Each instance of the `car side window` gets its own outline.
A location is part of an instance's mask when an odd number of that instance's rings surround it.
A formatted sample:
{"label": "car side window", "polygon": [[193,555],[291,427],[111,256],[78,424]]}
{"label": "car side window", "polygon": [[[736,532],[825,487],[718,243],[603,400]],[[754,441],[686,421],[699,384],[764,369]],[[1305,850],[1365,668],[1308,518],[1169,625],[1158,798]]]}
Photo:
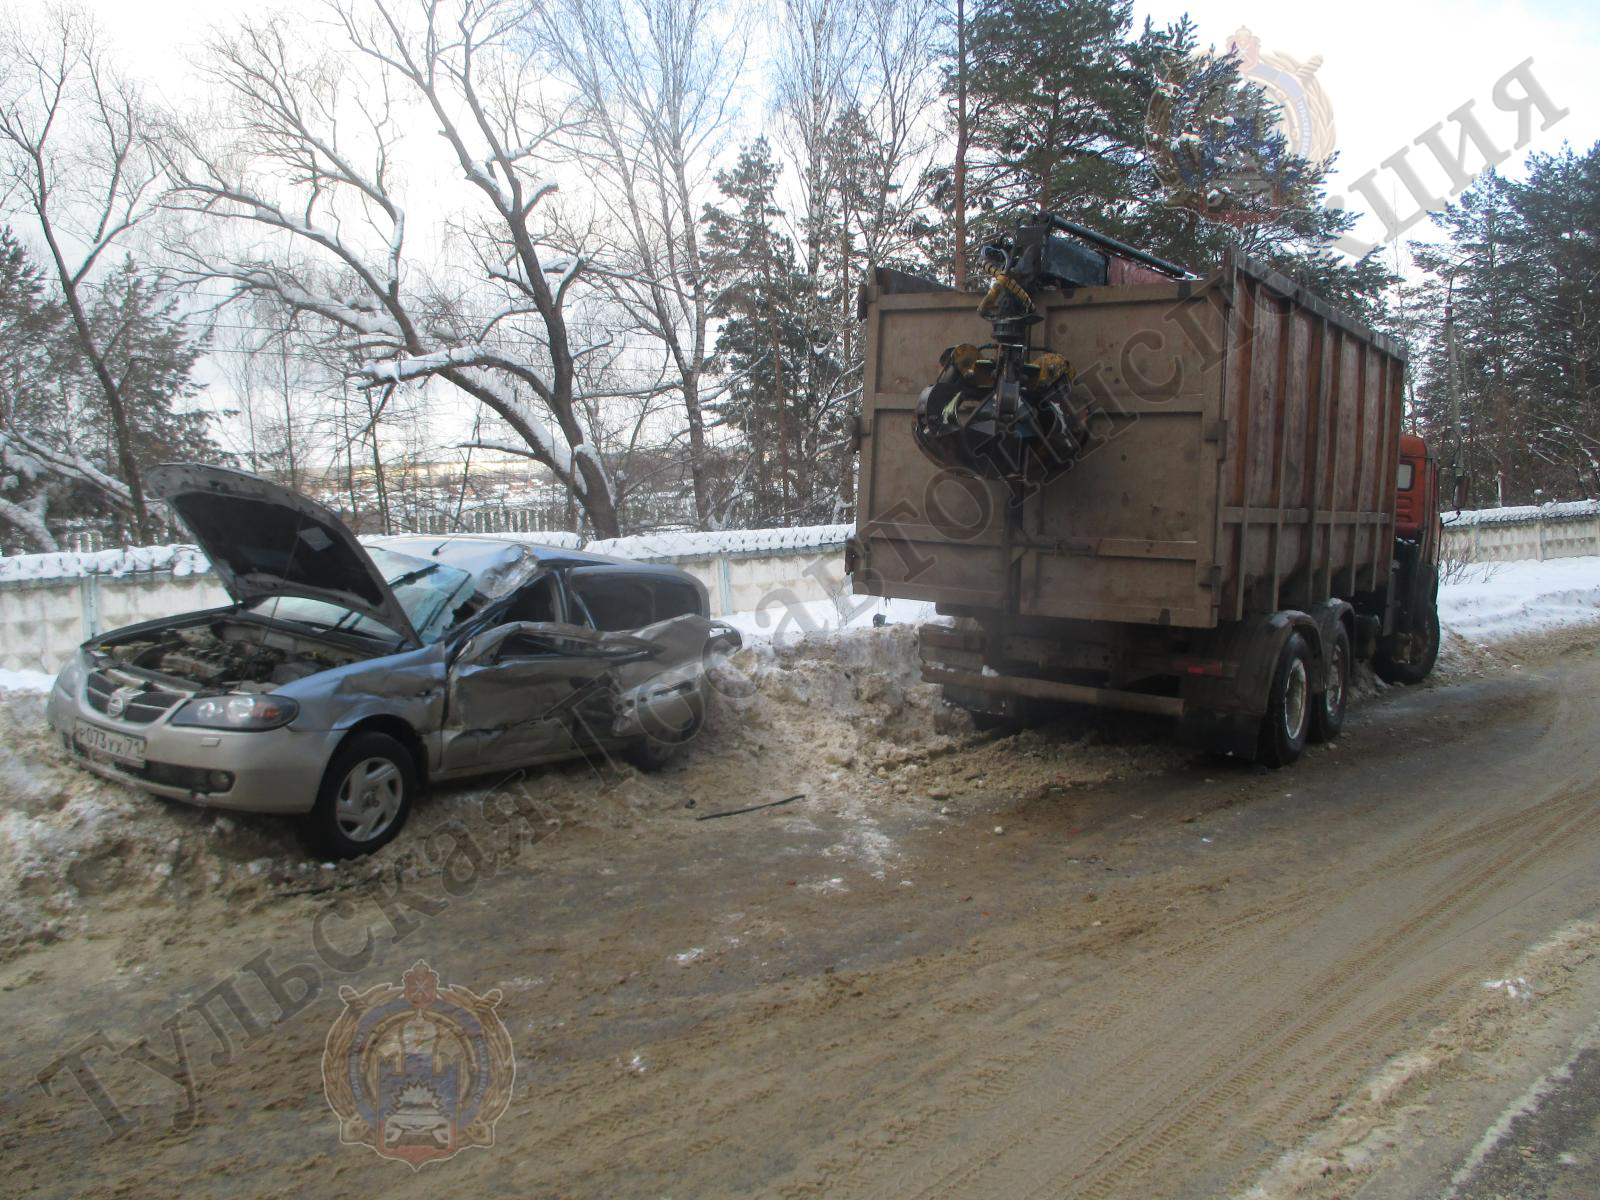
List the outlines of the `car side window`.
{"label": "car side window", "polygon": [[594,628],[602,632],[622,632],[637,629],[652,623],[654,607],[651,590],[638,580],[615,576],[582,576],[572,579],[573,589],[587,610]]}
{"label": "car side window", "polygon": [[[556,581],[553,576],[545,575],[532,581],[517,592],[502,619],[502,624],[529,622],[556,622],[561,619]],[[500,659],[548,655],[556,652],[546,640],[522,634],[510,636],[502,645],[498,655]]]}
{"label": "car side window", "polygon": [[653,620],[657,622],[680,616],[701,613],[701,603],[698,591],[689,584],[672,580],[653,580],[650,585],[655,597]]}

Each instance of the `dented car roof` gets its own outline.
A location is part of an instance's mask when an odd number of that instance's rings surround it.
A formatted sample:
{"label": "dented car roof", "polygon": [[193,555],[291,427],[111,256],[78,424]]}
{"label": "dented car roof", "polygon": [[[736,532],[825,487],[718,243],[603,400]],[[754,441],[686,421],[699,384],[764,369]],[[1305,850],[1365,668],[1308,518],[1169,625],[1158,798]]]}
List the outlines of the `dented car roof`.
{"label": "dented car roof", "polygon": [[424,559],[432,559],[471,573],[478,582],[478,590],[492,600],[509,593],[541,569],[567,567],[590,568],[623,568],[631,572],[658,575],[695,582],[692,575],[671,564],[639,562],[578,550],[545,546],[534,541],[490,534],[419,535],[364,536],[361,543]]}

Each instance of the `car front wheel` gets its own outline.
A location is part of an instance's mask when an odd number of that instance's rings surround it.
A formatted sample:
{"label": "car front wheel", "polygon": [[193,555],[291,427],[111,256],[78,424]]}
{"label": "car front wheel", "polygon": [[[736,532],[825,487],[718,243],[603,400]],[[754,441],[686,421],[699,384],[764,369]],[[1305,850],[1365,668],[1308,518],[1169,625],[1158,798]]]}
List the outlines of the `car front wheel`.
{"label": "car front wheel", "polygon": [[416,769],[410,753],[403,744],[385,733],[360,733],[345,742],[329,763],[314,806],[304,819],[303,831],[308,844],[315,853],[332,858],[349,858],[369,854],[395,838],[405,823],[417,788]]}

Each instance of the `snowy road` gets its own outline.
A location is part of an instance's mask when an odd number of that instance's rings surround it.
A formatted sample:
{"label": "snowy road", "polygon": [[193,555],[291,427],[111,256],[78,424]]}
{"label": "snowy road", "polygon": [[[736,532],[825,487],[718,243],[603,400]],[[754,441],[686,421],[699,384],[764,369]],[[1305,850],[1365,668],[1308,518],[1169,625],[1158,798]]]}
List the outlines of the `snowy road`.
{"label": "snowy road", "polygon": [[[1293,1197],[1441,1195],[1516,1097],[1565,1059],[1600,1005],[1600,708],[1600,634],[1590,627],[1485,654],[1458,643],[1438,685],[1382,692],[1353,711],[1344,739],[1285,772],[1256,772],[1171,751],[1160,724],[1107,719],[1003,739],[933,729],[934,713],[885,680],[889,638],[842,643],[824,663],[797,659],[772,675],[744,730],[717,729],[684,769],[641,792],[595,793],[581,767],[538,777],[560,831],[395,942],[378,909],[345,874],[299,876],[269,864],[257,889],[215,848],[122,907],[90,887],[80,917],[0,965],[7,1015],[4,1154],[11,1180],[42,1195],[168,1195],[179,1178],[197,1195],[788,1196]],[[319,1072],[338,987],[392,982],[418,958],[479,993],[495,986],[517,1055],[517,1088],[492,1147],[412,1171],[340,1143]],[[141,1036],[170,1057],[163,1021],[268,949],[276,970],[313,959],[317,915],[339,899],[353,907],[330,926],[346,953],[374,929],[371,960],[327,980],[313,1003],[218,1066],[205,1023],[185,1017],[200,1102],[193,1129],[169,1130],[180,1090],[115,1052]],[[30,1081],[51,1059],[100,1029],[107,1044],[91,1060],[136,1130],[115,1144],[67,1075],[48,1098]],[[701,822],[707,810],[804,791],[804,802]],[[445,796],[417,815],[422,829],[469,810],[471,796]],[[245,973],[240,992],[263,1013],[272,1002]],[[440,879],[420,879],[418,893],[440,898]]]}

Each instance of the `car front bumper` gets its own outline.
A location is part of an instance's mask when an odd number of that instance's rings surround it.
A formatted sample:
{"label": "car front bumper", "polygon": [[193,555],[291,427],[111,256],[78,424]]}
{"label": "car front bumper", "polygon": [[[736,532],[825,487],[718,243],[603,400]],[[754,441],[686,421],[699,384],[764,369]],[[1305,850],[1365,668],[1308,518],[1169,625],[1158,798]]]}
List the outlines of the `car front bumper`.
{"label": "car front bumper", "polygon": [[[290,727],[261,731],[233,731],[171,725],[165,718],[147,725],[118,721],[91,709],[80,697],[58,685],[51,692],[47,706],[48,723],[60,737],[74,762],[99,776],[165,798],[213,808],[272,814],[299,814],[312,809],[327,764],[342,735],[342,731],[305,731]],[[144,739],[144,768],[88,752],[74,740],[74,729],[79,719],[115,733]],[[232,775],[231,785],[215,790],[199,778],[219,770]],[[184,779],[194,775],[194,786]]]}

